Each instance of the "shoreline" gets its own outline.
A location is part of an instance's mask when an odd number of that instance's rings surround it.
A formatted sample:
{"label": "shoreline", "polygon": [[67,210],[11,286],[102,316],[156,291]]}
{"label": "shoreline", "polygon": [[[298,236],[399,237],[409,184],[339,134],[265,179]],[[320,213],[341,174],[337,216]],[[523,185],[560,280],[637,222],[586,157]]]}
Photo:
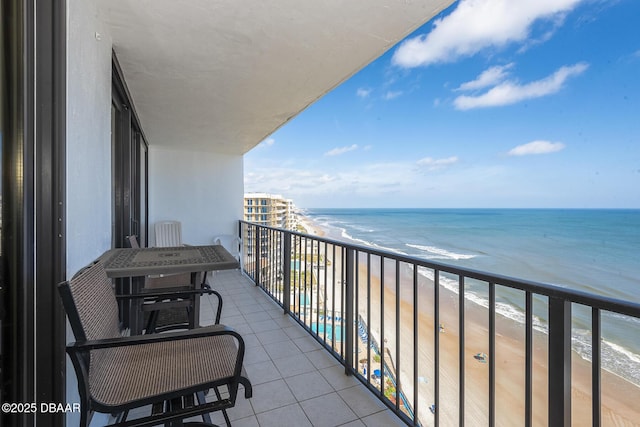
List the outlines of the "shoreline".
{"label": "shoreline", "polygon": [[[496,312],[496,402],[499,407],[496,414],[498,424],[515,425],[521,424],[524,416],[524,326],[515,320]],[[465,297],[465,421],[477,425],[486,423],[488,419],[488,365],[473,358],[476,353],[488,353],[488,309]],[[440,420],[446,424],[457,424],[458,390],[458,294],[440,285],[440,322],[445,324],[445,333],[440,334]],[[425,425],[431,425],[433,417],[427,408],[433,403],[433,344],[435,332],[433,318],[433,281],[419,274],[418,347],[418,366],[427,368],[428,376],[419,368],[419,376],[427,378],[425,382],[419,384],[418,412],[420,421]],[[635,407],[640,395],[640,387],[613,372],[603,369],[601,373],[601,400],[602,422],[606,425],[640,425],[640,409]],[[392,366],[400,362],[400,384],[407,399],[413,406],[413,369],[403,368],[413,365],[412,360],[404,360],[405,351],[412,350],[413,332],[407,337],[402,331],[413,331],[413,301],[407,299],[407,290],[400,286],[400,332],[399,344],[402,351],[399,361],[395,360],[396,354],[395,343],[386,343],[385,347],[390,350]],[[572,423],[579,425],[591,424],[591,363],[572,349]],[[534,329],[533,382],[533,423],[546,425],[548,388],[546,363],[548,359],[546,334]],[[326,230],[307,217],[300,216],[302,225],[310,235],[344,241],[344,237],[331,236],[331,230]],[[395,334],[395,305],[391,308],[385,305],[385,338]],[[395,302],[395,289],[390,289],[390,285],[395,286],[395,277],[387,271],[384,275],[384,300]],[[371,301],[380,301],[380,274],[375,274],[376,268],[371,268]],[[379,328],[376,336],[375,325],[380,325],[380,306],[372,303],[370,313],[372,335],[380,340]],[[362,282],[357,314],[366,316],[366,294]],[[366,265],[360,264],[359,279],[366,284]],[[456,357],[442,357],[451,353]],[[406,279],[406,272],[399,275]]]}

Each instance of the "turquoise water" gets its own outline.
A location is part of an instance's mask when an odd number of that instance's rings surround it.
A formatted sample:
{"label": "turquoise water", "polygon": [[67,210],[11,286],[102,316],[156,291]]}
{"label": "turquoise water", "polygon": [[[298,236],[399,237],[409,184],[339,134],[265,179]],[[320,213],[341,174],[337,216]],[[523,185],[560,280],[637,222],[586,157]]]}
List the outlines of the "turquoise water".
{"label": "turquoise water", "polygon": [[306,294],[302,294],[302,292],[299,296],[300,305],[303,306],[308,306],[310,303],[310,298],[308,298]]}
{"label": "turquoise water", "polygon": [[[556,285],[633,302],[640,303],[640,210],[499,209],[310,209],[305,214],[329,230],[329,237],[361,244],[433,261]],[[640,320],[609,314],[603,314],[603,359],[609,363],[608,369],[625,376],[640,384]],[[590,312],[574,305],[574,349],[585,357],[590,355]],[[500,292],[502,314],[517,321],[524,319],[520,293]],[[487,305],[486,289],[471,285],[468,297],[479,304]],[[442,284],[457,292],[457,283],[443,280]],[[537,326],[544,331],[544,320]],[[428,277],[429,271],[420,271]]]}
{"label": "turquoise water", "polygon": [[[330,324],[326,324],[326,337],[327,341],[333,341],[333,334],[335,330],[336,341],[343,341],[343,335],[341,326],[336,325],[332,329]],[[318,323],[312,323],[311,330],[316,333],[321,337],[324,337],[325,329],[325,323],[316,324]]]}

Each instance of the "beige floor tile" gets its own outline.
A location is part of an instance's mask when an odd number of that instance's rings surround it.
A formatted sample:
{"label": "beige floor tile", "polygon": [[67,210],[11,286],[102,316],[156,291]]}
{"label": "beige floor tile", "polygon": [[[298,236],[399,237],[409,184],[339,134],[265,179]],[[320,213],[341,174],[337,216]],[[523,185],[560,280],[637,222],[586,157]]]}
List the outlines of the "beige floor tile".
{"label": "beige floor tile", "polygon": [[284,358],[274,359],[274,363],[284,378],[310,372],[317,370],[310,361],[302,354],[295,354],[292,356],[286,357]]}
{"label": "beige floor tile", "polygon": [[358,381],[355,377],[345,375],[343,366],[337,367],[332,367],[321,369],[320,372],[325,378],[334,388],[336,390],[340,390],[352,387],[360,383]]}
{"label": "beige floor tile", "polygon": [[298,404],[294,404],[258,414],[257,417],[260,427],[276,427],[293,426],[297,427],[312,426],[305,413]]}
{"label": "beige floor tile", "polygon": [[362,423],[363,421],[367,427],[402,427],[406,426],[396,415],[389,410],[385,410],[361,419]]}
{"label": "beige floor tile", "polygon": [[269,355],[273,360],[280,358],[288,357],[295,354],[299,354],[300,352],[297,346],[291,341],[284,341],[286,342],[268,344],[263,346]]}
{"label": "beige floor tile", "polygon": [[269,356],[262,345],[257,345],[255,346],[245,348],[244,365],[270,360]]}
{"label": "beige floor tile", "polygon": [[290,337],[281,329],[271,330],[262,332],[256,335],[262,344],[270,344],[285,341],[289,341]]}
{"label": "beige floor tile", "polygon": [[310,336],[302,336],[304,337],[297,338],[293,340],[297,347],[303,352],[308,352],[316,350],[323,348],[321,344],[312,337]]}
{"label": "beige floor tile", "polygon": [[333,366],[341,366],[337,359],[331,355],[328,351],[322,349],[305,353],[305,356],[319,369],[325,368]]}
{"label": "beige floor tile", "polygon": [[252,406],[255,414],[257,414],[292,404],[296,402],[296,400],[284,380],[277,380],[271,382],[257,385],[253,387],[253,396],[250,400]]}
{"label": "beige floor tile", "polygon": [[356,414],[360,418],[365,417],[384,410],[387,408],[381,401],[362,385],[357,385],[357,386],[345,389],[338,392],[341,397]]}
{"label": "beige floor tile", "polygon": [[300,402],[300,404],[311,422],[314,426],[321,427],[337,426],[357,419],[356,415],[336,393],[331,393]]}
{"label": "beige floor tile", "polygon": [[270,382],[282,378],[282,375],[271,360],[260,362],[252,364],[245,364],[245,369],[250,380],[253,386],[264,383]]}
{"label": "beige floor tile", "polygon": [[330,393],[334,392],[333,388],[318,371],[315,371],[286,378],[285,380],[294,395],[298,401],[302,401]]}
{"label": "beige floor tile", "polygon": [[277,323],[272,320],[264,320],[262,321],[250,324],[251,329],[256,333],[264,332],[270,330],[281,329],[281,328]]}

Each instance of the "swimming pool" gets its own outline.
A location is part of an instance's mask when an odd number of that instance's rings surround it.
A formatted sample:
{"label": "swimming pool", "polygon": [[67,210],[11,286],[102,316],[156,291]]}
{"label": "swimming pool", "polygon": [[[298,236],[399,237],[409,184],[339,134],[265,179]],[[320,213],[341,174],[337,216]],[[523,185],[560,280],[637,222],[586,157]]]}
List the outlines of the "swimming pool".
{"label": "swimming pool", "polygon": [[[334,329],[331,328],[331,324],[326,324],[326,341],[333,341],[333,333],[335,329],[336,341],[343,341],[343,334],[341,326],[335,325]],[[318,323],[312,323],[311,328],[312,331],[317,333],[321,338],[324,337],[325,329],[325,323],[316,324]]]}
{"label": "swimming pool", "polygon": [[305,307],[309,306],[310,304],[310,296],[301,293],[299,296],[299,302],[300,306]]}

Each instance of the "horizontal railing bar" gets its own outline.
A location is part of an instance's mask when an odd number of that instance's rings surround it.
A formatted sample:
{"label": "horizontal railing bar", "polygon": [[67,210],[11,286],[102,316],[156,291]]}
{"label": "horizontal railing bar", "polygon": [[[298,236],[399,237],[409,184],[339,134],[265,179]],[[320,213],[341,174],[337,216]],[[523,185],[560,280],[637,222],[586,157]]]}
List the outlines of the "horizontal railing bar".
{"label": "horizontal railing bar", "polygon": [[[291,231],[290,234],[319,241],[341,246],[348,250],[353,250],[399,261],[417,265],[417,266],[461,276],[515,289],[527,291],[541,295],[560,299],[610,312],[640,318],[640,304],[566,288],[554,285],[485,272],[422,259],[359,245],[334,240],[297,232]],[[279,228],[259,225],[260,228],[284,231]],[[240,220],[241,223],[256,225],[253,223]]]}

